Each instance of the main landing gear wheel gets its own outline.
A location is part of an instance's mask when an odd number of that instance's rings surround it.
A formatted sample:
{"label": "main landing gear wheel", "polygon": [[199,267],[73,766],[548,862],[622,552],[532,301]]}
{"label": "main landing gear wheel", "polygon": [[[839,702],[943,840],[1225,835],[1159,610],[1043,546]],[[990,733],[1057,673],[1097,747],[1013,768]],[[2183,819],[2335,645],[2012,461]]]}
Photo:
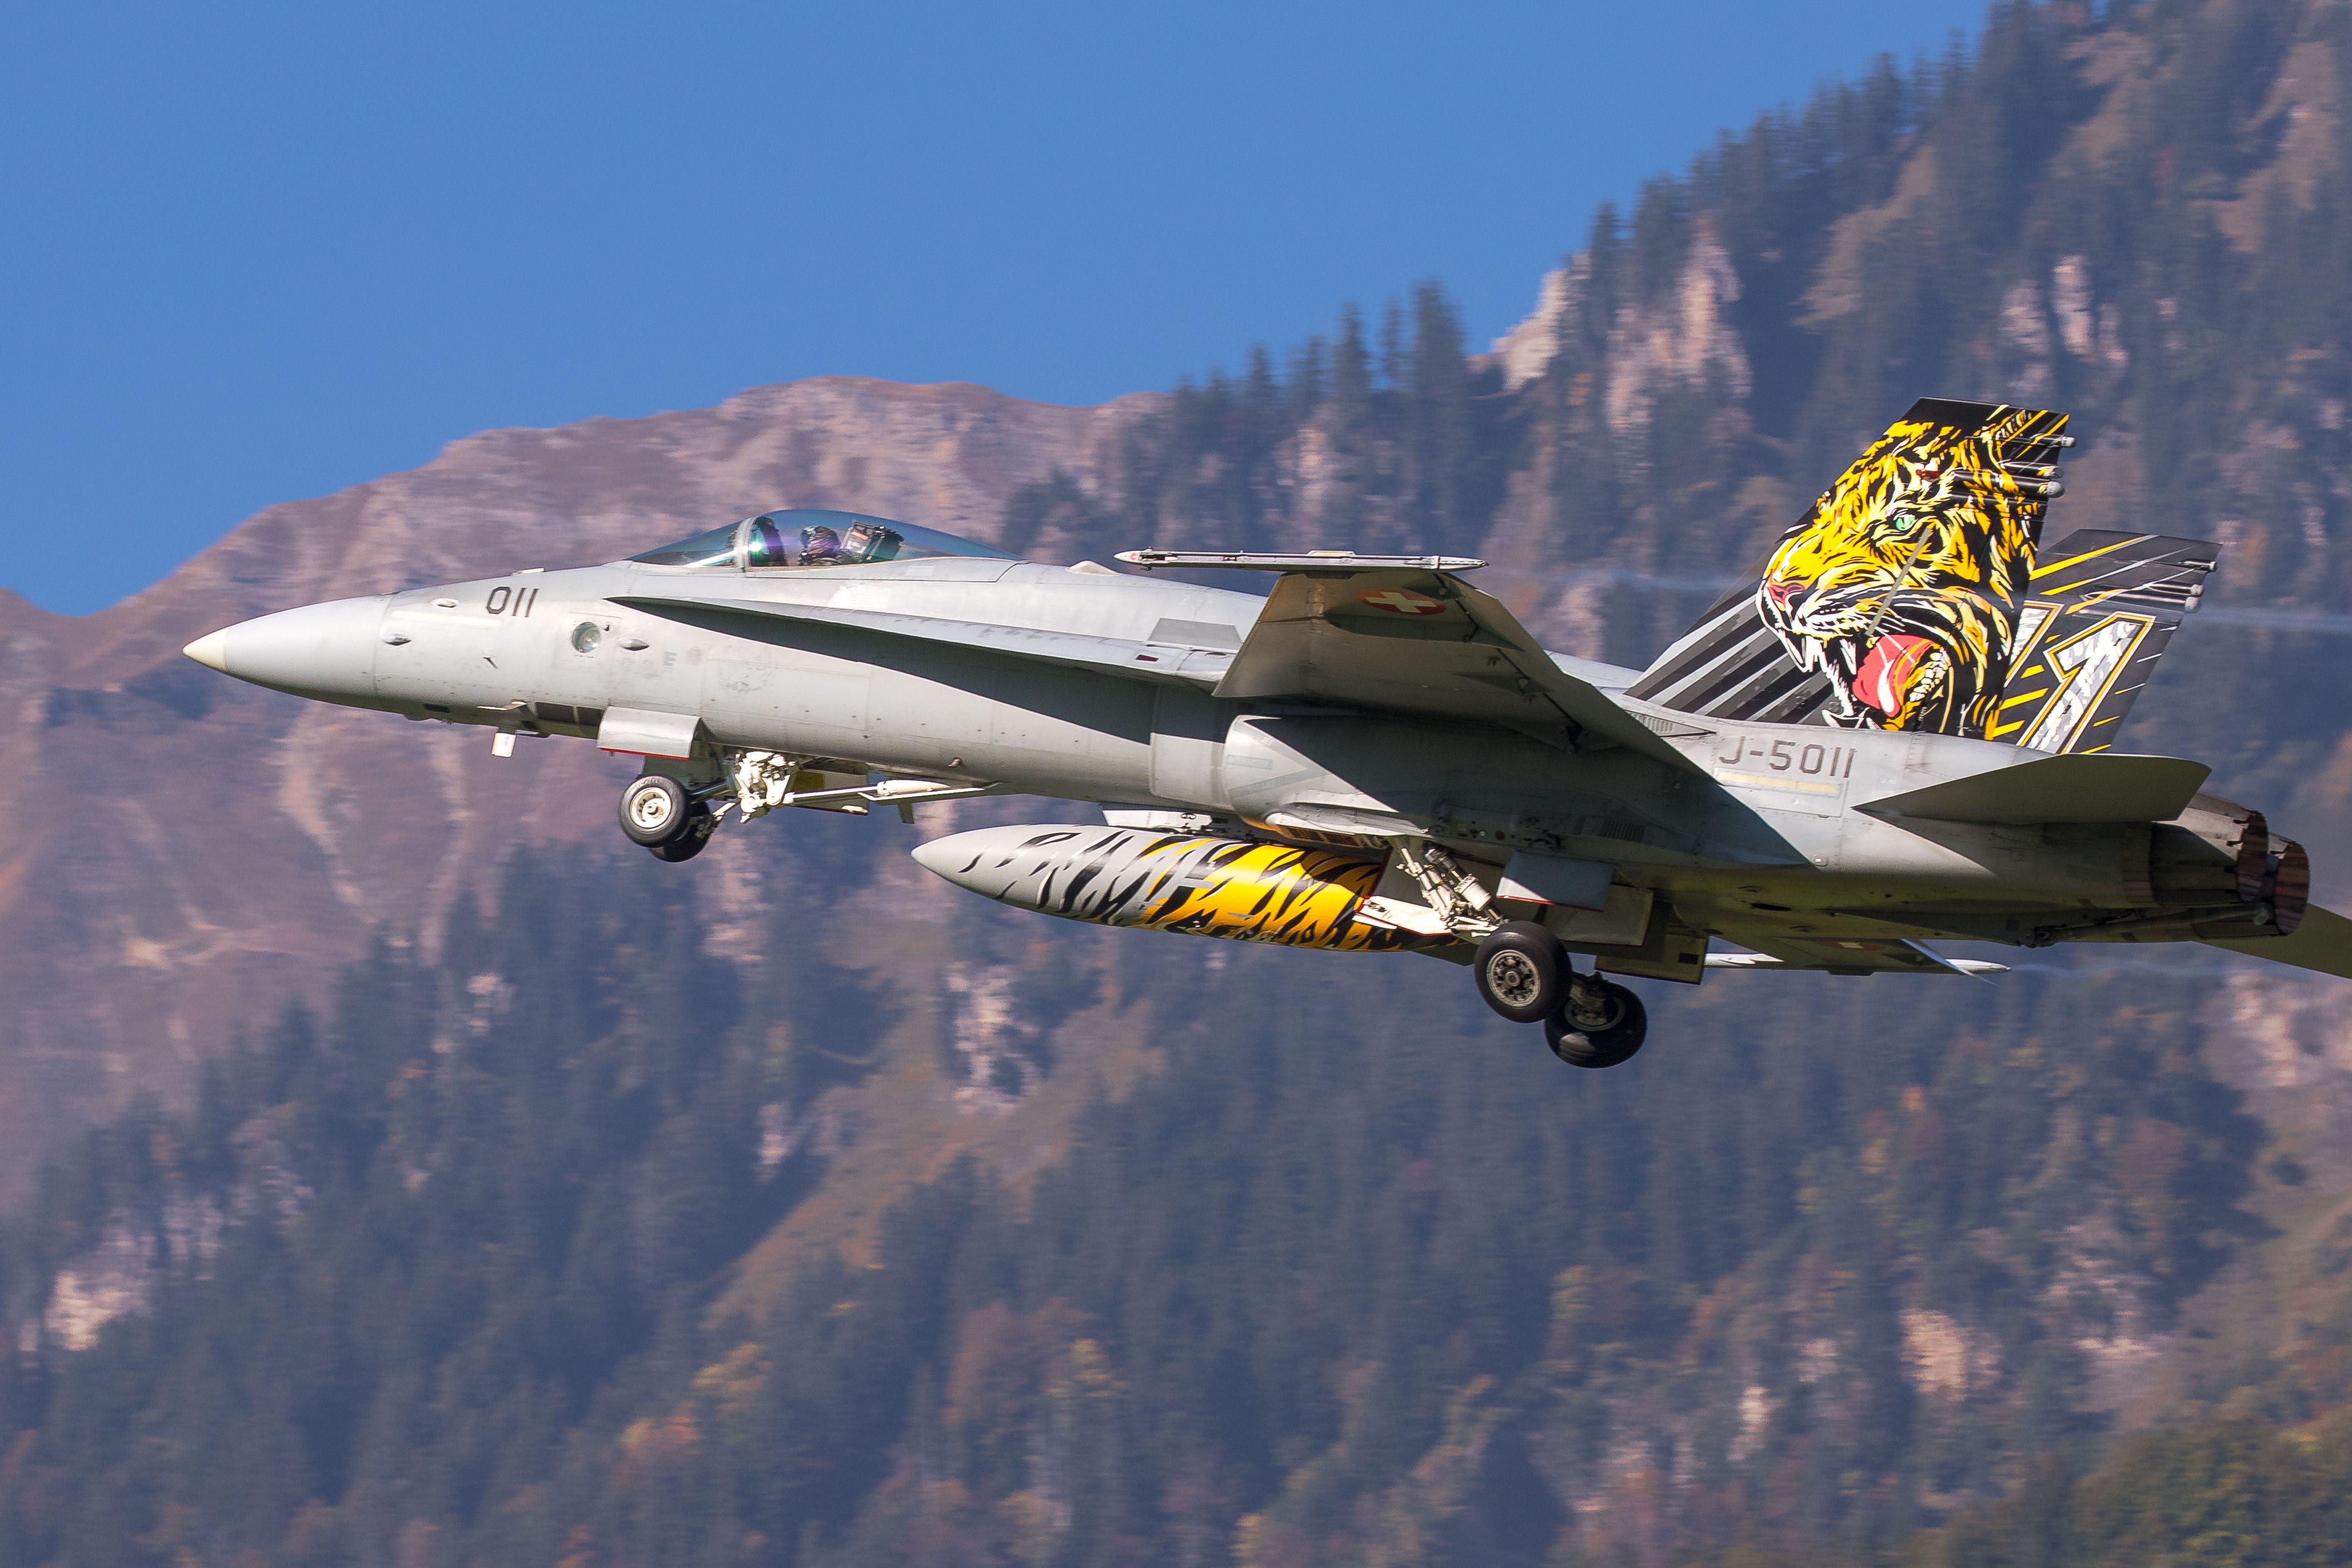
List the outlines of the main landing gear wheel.
{"label": "main landing gear wheel", "polygon": [[1567,994],[1558,1013],[1543,1021],[1547,1044],[1561,1061],[1579,1068],[1598,1068],[1621,1065],[1641,1050],[1646,1037],[1646,1013],[1640,996],[1623,986],[1591,976],[1576,980],[1565,988]]}
{"label": "main landing gear wheel", "polygon": [[1537,1023],[1552,1016],[1562,1005],[1565,964],[1558,940],[1542,925],[1517,920],[1504,923],[1480,942],[1473,961],[1474,975],[1481,995],[1498,1015],[1516,1023]]}
{"label": "main landing gear wheel", "polygon": [[632,781],[622,793],[619,810],[621,829],[632,841],[648,848],[659,848],[691,834],[698,816],[708,821],[708,813],[700,809],[678,781],[663,775],[647,774]]}

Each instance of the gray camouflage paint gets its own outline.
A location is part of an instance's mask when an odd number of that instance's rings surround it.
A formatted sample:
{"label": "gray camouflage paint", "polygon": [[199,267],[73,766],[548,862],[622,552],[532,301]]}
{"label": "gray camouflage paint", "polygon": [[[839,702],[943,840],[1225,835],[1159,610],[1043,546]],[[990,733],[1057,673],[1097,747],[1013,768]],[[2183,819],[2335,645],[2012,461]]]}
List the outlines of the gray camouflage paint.
{"label": "gray camouflage paint", "polygon": [[[1427,837],[1489,874],[1517,850],[1604,861],[1631,887],[1656,891],[1683,926],[1749,944],[1952,937],[2005,942],[2208,936],[2215,932],[2152,921],[2149,822],[1893,822],[1862,808],[1887,797],[2032,760],[2011,745],[1927,733],[1856,731],[1683,716],[1622,697],[1636,672],[1553,655],[1559,668],[1643,720],[1672,750],[1579,745],[1567,734],[1347,710],[1329,701],[1226,700],[1213,692],[1267,601],[1255,595],[1142,577],[995,560],[926,559],[774,574],[630,563],[529,573],[300,608],[244,623],[191,645],[191,655],[238,677],[329,702],[541,734],[590,736],[613,707],[696,716],[713,743],[817,757],[883,773],[1129,807],[1213,813],[1297,833]],[[825,620],[761,617],[760,605],[801,607]],[[2224,934],[2260,935],[2241,910]]]}

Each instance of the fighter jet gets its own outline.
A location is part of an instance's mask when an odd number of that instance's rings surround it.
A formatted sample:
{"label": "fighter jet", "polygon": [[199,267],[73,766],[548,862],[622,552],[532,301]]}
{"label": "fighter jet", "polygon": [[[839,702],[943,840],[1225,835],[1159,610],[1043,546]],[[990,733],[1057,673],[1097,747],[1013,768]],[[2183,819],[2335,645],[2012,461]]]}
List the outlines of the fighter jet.
{"label": "fighter jet", "polygon": [[[1645,1042],[1645,1007],[1624,977],[1696,984],[1717,970],[1958,975],[2001,970],[1926,943],[2195,942],[2352,978],[2352,922],[2308,902],[2308,858],[2254,809],[2203,792],[2205,763],[2114,750],[2122,721],[2217,560],[2207,542],[2097,530],[2041,544],[2067,417],[2047,410],[1923,399],[1871,444],[1737,587],[1642,671],[1549,652],[1454,557],[1132,550],[1118,558],[1140,573],[1023,562],[983,543],[864,513],[798,509],[763,512],[611,564],[541,571],[292,608],[210,633],[184,651],[221,673],[310,699],[489,730],[499,757],[523,738],[574,737],[643,761],[618,802],[621,831],[667,862],[693,858],[719,828],[789,806],[843,812],[1003,794],[1096,802],[1104,821],[992,826],[929,839],[913,856],[955,885],[1026,910],[1100,924],[1360,952],[1425,952],[1466,965],[1484,1001],[1580,1068],[1622,1063]],[[1274,578],[1265,596],[1150,575],[1160,569]]]}

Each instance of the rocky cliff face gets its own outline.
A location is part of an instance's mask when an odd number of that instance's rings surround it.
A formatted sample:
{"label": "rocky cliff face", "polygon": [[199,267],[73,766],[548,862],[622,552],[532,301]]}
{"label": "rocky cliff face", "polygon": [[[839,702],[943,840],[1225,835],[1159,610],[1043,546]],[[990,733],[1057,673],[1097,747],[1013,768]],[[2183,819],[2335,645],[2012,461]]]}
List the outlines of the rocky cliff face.
{"label": "rocky cliff face", "polygon": [[179,647],[205,631],[277,608],[512,569],[606,560],[754,510],[782,504],[856,506],[990,539],[1014,489],[1055,468],[1091,481],[1122,430],[1157,401],[1147,395],[1087,410],[1027,404],[966,384],[921,387],[834,377],[750,391],[711,409],[546,430],[493,431],[458,442],[425,468],[260,513],[154,588],[86,619],[49,616],[12,596],[0,597],[0,792],[16,827],[0,867],[0,1191],[15,1191],[57,1141],[141,1092],[175,1096],[194,1060],[348,957],[377,929],[434,934],[438,911],[514,845],[604,833],[622,767],[586,746],[542,743],[501,764],[476,735],[307,703],[230,682],[180,658]]}

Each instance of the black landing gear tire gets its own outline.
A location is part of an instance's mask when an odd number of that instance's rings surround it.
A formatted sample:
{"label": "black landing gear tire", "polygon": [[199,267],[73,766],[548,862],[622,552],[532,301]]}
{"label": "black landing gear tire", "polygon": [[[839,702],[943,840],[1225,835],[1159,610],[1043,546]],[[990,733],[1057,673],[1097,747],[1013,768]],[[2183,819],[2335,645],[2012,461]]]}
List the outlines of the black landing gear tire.
{"label": "black landing gear tire", "polygon": [[703,805],[698,802],[692,808],[689,826],[686,831],[666,843],[647,847],[650,853],[662,861],[674,863],[688,860],[699,854],[711,839],[717,825],[717,818]]}
{"label": "black landing gear tire", "polygon": [[1473,962],[1474,976],[1481,995],[1498,1015],[1515,1023],[1538,1023],[1550,1016],[1564,1005],[1567,967],[1558,940],[1542,925],[1517,920],[1503,924],[1479,942]]}
{"label": "black landing gear tire", "polygon": [[1623,1064],[1641,1049],[1646,1037],[1646,1013],[1640,996],[1628,988],[1593,976],[1564,987],[1565,994],[1558,1013],[1543,1021],[1547,1042],[1556,1058],[1570,1065],[1585,1068],[1601,1068]]}
{"label": "black landing gear tire", "polygon": [[691,834],[698,815],[707,817],[678,781],[663,775],[645,774],[632,781],[625,789],[620,799],[619,818],[623,833],[635,843],[648,848],[658,848]]}

